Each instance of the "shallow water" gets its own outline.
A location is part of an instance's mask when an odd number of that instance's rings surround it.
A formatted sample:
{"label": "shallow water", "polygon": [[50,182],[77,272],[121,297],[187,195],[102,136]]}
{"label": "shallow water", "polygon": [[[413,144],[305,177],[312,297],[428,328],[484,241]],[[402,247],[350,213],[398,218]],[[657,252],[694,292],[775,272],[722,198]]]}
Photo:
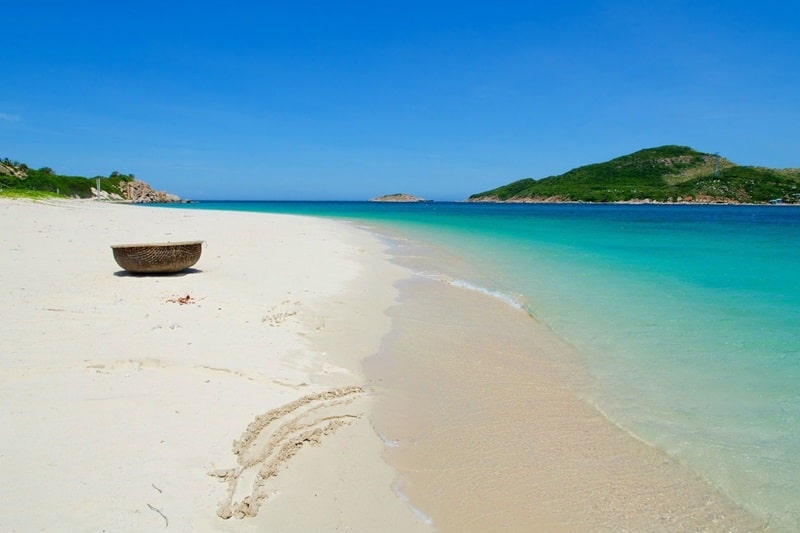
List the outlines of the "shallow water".
{"label": "shallow water", "polygon": [[424,275],[475,287],[519,304],[576,348],[588,368],[590,384],[582,393],[616,423],[686,463],[738,503],[768,520],[772,529],[790,531],[800,529],[800,447],[800,325],[800,209],[771,206],[526,205],[322,203],[200,203],[188,208],[216,208],[332,216],[383,229],[430,244]]}

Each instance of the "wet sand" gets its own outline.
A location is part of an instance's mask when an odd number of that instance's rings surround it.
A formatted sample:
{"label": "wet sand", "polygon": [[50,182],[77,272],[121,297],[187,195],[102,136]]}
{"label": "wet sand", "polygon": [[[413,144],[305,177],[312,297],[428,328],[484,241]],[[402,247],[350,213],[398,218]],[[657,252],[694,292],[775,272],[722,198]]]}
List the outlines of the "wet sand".
{"label": "wet sand", "polygon": [[399,472],[397,489],[441,531],[757,531],[765,526],[667,454],[638,440],[610,422],[596,408],[582,400],[579,393],[586,384],[587,373],[572,348],[523,311],[493,297],[475,291],[419,277],[400,283],[400,302],[388,311],[394,327],[378,356],[366,360],[366,371],[381,397],[372,421],[387,443],[386,458]]}

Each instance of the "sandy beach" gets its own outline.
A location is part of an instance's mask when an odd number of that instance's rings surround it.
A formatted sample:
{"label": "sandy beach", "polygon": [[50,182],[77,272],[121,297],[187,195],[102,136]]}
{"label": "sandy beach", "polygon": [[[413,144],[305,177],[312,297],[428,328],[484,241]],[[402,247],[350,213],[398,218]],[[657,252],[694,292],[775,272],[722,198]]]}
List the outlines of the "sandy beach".
{"label": "sandy beach", "polygon": [[[384,313],[397,295],[392,283],[406,273],[385,260],[383,245],[371,234],[337,222],[298,217],[156,208],[77,201],[0,200],[0,315],[3,325],[0,341],[0,475],[5,481],[0,502],[1,531],[212,531],[424,531],[430,529],[391,489],[395,473],[382,459],[383,446],[366,416],[374,402],[360,369],[360,360],[374,354],[391,323]],[[202,257],[192,270],[177,275],[153,277],[127,275],[113,260],[110,244],[205,240]]]}
{"label": "sandy beach", "polygon": [[[425,253],[406,242],[402,252],[374,234],[343,222],[298,216],[147,207],[80,201],[1,200],[0,205],[0,313],[4,329],[0,342],[0,473],[6,481],[0,500],[1,531],[298,531],[669,531],[758,531],[765,526],[674,459],[612,424],[578,393],[588,376],[571,347],[521,310],[486,294],[412,274],[424,270]],[[205,240],[201,261],[187,272],[166,276],[133,276],[121,270],[112,257],[111,244]]]}

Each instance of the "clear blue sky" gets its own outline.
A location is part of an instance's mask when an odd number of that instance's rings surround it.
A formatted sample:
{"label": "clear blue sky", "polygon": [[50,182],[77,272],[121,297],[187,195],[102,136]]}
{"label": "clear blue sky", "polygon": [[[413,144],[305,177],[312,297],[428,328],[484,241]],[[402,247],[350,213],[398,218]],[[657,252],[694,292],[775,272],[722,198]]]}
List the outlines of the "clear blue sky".
{"label": "clear blue sky", "polygon": [[155,187],[195,199],[364,199],[381,194],[406,192],[433,199],[454,200],[524,177],[540,178],[652,146],[677,143],[720,154],[738,163],[800,168],[800,2],[790,0],[491,2],[211,2],[205,1],[55,2],[2,1],[0,112],[0,155],[66,174],[90,176],[131,171]]}

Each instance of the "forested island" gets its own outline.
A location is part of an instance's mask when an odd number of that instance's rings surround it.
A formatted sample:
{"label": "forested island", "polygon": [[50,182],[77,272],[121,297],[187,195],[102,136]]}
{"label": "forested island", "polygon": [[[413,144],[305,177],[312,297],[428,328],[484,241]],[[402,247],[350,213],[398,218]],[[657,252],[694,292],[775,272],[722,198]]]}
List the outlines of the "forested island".
{"label": "forested island", "polygon": [[669,145],[645,149],[605,162],[578,167],[560,175],[538,179],[526,178],[468,197],[470,202],[652,202],[678,203],[778,203],[793,204],[800,203],[800,169],[776,169],[752,166],[740,166],[716,154],[703,153],[686,146]]}

